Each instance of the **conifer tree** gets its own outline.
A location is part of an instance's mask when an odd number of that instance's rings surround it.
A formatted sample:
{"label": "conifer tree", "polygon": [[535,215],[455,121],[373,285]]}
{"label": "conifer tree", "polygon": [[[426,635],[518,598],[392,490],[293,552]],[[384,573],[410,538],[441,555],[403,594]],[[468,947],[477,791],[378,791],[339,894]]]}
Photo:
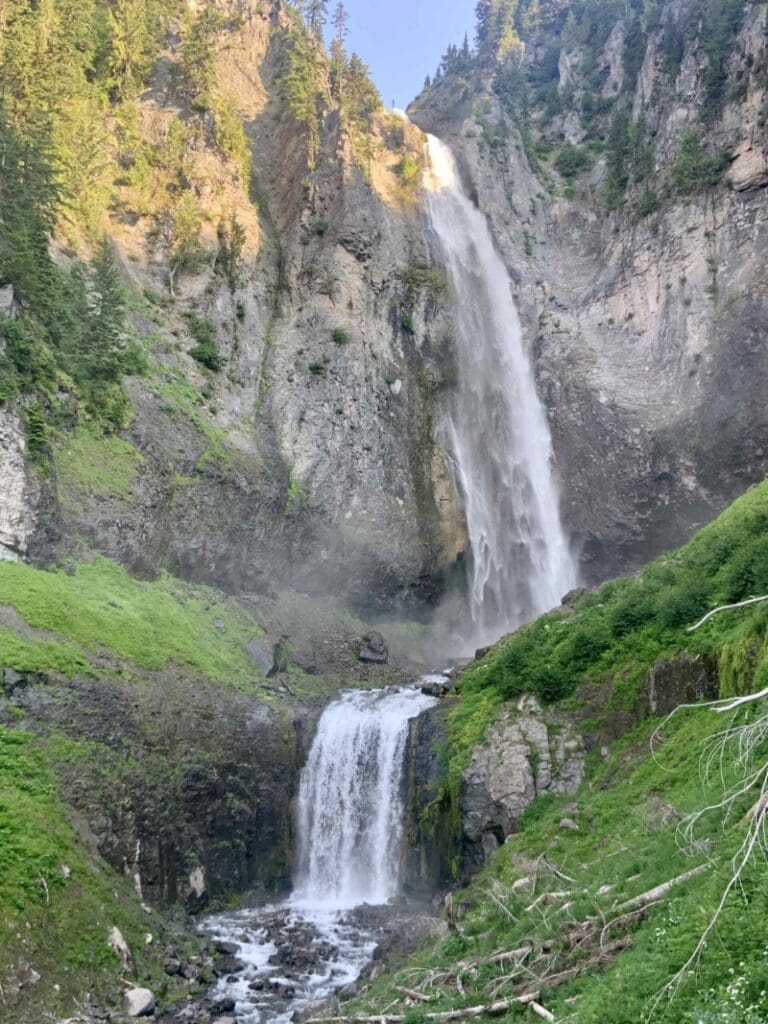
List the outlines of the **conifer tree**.
{"label": "conifer tree", "polygon": [[91,264],[89,315],[83,337],[83,346],[88,378],[94,380],[112,381],[120,378],[122,369],[122,358],[125,346],[125,299],[118,268],[111,245],[104,237]]}
{"label": "conifer tree", "polygon": [[331,70],[335,97],[342,104],[344,100],[345,53],[345,41],[348,34],[348,15],[343,0],[338,0],[334,13],[332,21],[335,30],[335,34],[331,47]]}
{"label": "conifer tree", "polygon": [[328,0],[307,0],[307,24],[311,32],[315,35],[317,39],[322,39],[323,34],[323,30],[327,20]]}

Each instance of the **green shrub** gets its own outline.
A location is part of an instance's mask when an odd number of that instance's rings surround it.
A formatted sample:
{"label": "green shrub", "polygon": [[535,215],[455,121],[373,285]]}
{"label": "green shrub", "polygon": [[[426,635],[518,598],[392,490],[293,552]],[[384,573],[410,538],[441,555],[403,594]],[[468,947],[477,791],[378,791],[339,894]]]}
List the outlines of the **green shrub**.
{"label": "green shrub", "polygon": [[349,342],[350,338],[349,332],[344,327],[337,327],[332,332],[332,340],[336,345],[341,346],[345,345]]}
{"label": "green shrub", "polygon": [[188,352],[194,359],[213,372],[218,372],[224,364],[224,359],[220,352],[215,326],[209,320],[201,318],[193,313],[188,313],[186,317],[190,332],[196,343]]}
{"label": "green shrub", "polygon": [[730,158],[726,152],[715,155],[708,153],[699,134],[694,130],[688,130],[683,137],[678,155],[672,170],[672,178],[677,191],[680,195],[690,195],[703,189],[715,186],[721,182],[724,169],[728,165]]}
{"label": "green shrub", "polygon": [[574,178],[592,167],[593,159],[588,149],[581,147],[575,146],[568,142],[559,151],[554,164],[555,168],[561,176],[569,180]]}
{"label": "green shrub", "polygon": [[415,185],[420,174],[421,170],[421,165],[418,159],[413,155],[409,153],[404,153],[396,168],[398,176],[403,184],[410,187]]}

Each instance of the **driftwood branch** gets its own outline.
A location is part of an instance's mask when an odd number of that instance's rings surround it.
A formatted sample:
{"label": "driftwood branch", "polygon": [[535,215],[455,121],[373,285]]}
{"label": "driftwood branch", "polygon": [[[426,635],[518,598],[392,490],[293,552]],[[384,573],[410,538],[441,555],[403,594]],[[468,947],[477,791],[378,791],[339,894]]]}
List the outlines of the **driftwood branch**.
{"label": "driftwood branch", "polygon": [[728,604],[717,607],[709,612],[698,622],[693,626],[688,628],[687,632],[693,632],[715,615],[728,610],[732,610],[762,602],[768,601],[768,595],[763,595],[732,604]]}

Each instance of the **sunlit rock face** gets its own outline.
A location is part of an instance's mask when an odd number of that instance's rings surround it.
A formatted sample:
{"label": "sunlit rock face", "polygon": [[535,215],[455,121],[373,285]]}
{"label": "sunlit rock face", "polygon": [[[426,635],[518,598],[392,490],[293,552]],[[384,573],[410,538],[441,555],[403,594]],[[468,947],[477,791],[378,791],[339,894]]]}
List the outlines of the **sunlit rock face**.
{"label": "sunlit rock face", "polygon": [[[549,418],[566,528],[580,541],[584,578],[598,580],[634,569],[662,550],[682,542],[748,486],[768,474],[768,413],[763,397],[768,386],[768,351],[763,343],[768,310],[763,261],[768,239],[765,103],[765,82],[753,69],[766,63],[766,41],[762,11],[747,9],[729,52],[729,87],[720,114],[708,121],[702,116],[705,60],[701,48],[687,43],[678,78],[671,84],[662,72],[661,33],[651,33],[634,88],[621,99],[634,118],[644,117],[654,143],[654,188],[669,180],[686,131],[698,132],[708,153],[730,153],[721,184],[682,195],[672,190],[649,216],[637,216],[630,196],[625,208],[609,213],[602,198],[606,169],[603,157],[578,180],[573,194],[548,165],[532,170],[515,121],[505,113],[487,78],[474,80],[474,108],[462,103],[448,75],[427,91],[408,109],[413,121],[450,144],[456,156],[464,186],[484,214],[509,271],[527,345]],[[583,144],[588,134],[575,105],[563,100],[561,113],[535,121],[548,145]],[[591,90],[584,67],[585,49],[571,44],[561,49],[558,70],[560,92]],[[604,90],[614,90],[622,74],[622,32],[616,28],[595,60],[604,73]],[[534,43],[526,48],[526,66],[535,67],[545,48]],[[669,4],[670,14],[682,17],[689,4]]]}
{"label": "sunlit rock face", "polygon": [[37,496],[37,488],[27,469],[26,457],[27,453],[25,434],[21,418],[17,413],[0,408],[0,559],[16,561],[25,555],[29,541],[35,527]]}

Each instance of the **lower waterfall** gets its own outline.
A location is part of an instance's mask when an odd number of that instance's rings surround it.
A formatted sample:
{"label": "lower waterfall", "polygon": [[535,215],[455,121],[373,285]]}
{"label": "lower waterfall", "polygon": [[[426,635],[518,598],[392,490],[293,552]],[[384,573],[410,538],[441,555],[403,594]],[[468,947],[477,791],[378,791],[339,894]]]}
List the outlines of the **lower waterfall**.
{"label": "lower waterfall", "polygon": [[458,487],[463,495],[471,550],[469,606],[472,627],[467,640],[481,647],[551,608],[576,584],[577,571],[560,518],[558,491],[553,473],[551,436],[544,408],[537,394],[532,369],[523,344],[522,332],[507,269],[495,247],[486,219],[463,192],[452,153],[441,141],[428,135],[425,183],[429,220],[447,270],[454,310],[458,378],[438,429],[439,440],[451,458]]}
{"label": "lower waterfall", "polygon": [[410,721],[437,701],[421,692],[419,681],[415,685],[368,691],[346,691],[323,711],[300,780],[296,819],[298,851],[294,891],[289,899],[210,918],[205,928],[222,949],[235,949],[243,969],[220,979],[213,991],[213,1001],[230,1000],[241,1024],[289,1024],[295,1011],[325,998],[356,979],[372,957],[377,944],[376,929],[397,917],[406,921],[415,911],[394,904],[401,888],[400,866],[405,812],[403,795],[406,752]]}
{"label": "lower waterfall", "polygon": [[297,820],[298,864],[294,902],[299,906],[353,907],[363,903],[382,904],[397,895],[404,811],[402,795],[402,780],[409,721],[435,702],[414,688],[394,688],[385,690],[347,692],[326,709],[320,721],[300,783]]}

